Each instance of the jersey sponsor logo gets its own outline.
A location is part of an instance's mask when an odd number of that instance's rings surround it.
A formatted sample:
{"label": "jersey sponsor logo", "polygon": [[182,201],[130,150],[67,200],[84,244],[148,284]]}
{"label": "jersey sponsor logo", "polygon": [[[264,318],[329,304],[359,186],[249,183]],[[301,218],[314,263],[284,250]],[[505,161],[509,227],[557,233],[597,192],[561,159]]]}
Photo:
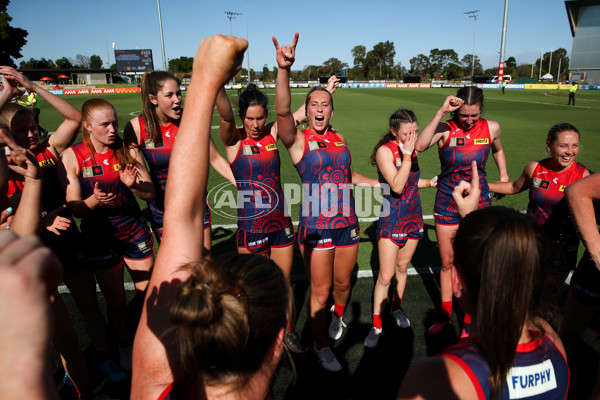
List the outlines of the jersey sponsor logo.
{"label": "jersey sponsor logo", "polygon": [[355,238],[359,236],[358,231],[358,229],[357,228],[353,228],[350,233],[351,238]]}
{"label": "jersey sponsor logo", "polygon": [[402,160],[399,158],[397,158],[395,164],[396,167],[400,167],[402,164]]}
{"label": "jersey sponsor logo", "polygon": [[535,177],[533,180],[533,186],[541,189],[546,190],[548,189],[550,185],[550,181],[548,180],[543,180],[539,178]]}
{"label": "jersey sponsor logo", "polygon": [[566,187],[566,185],[561,185],[560,184],[559,189],[560,192],[564,192],[564,191]]}
{"label": "jersey sponsor logo", "polygon": [[55,161],[52,159],[49,159],[45,160],[39,161],[39,166],[42,167],[42,168],[56,165]]}
{"label": "jersey sponsor logo", "polygon": [[83,167],[82,173],[83,178],[89,178],[103,175],[103,171],[102,166],[98,165],[94,166],[86,167]]}
{"label": "jersey sponsor logo", "polygon": [[285,235],[289,238],[289,237],[293,236],[293,232],[291,227],[288,227],[284,228]]}
{"label": "jersey sponsor logo", "polygon": [[250,145],[244,145],[243,150],[243,154],[246,155],[254,155],[261,154],[260,148],[258,146]]}
{"label": "jersey sponsor logo", "polygon": [[170,138],[170,131],[168,131],[165,133],[165,137]]}
{"label": "jersey sponsor logo", "polygon": [[340,141],[341,142],[335,142],[333,143],[337,146],[345,146],[345,145],[344,143]]}
{"label": "jersey sponsor logo", "polygon": [[159,139],[156,139],[156,142],[150,139],[145,139],[144,144],[144,146],[148,149],[160,148],[164,147],[164,143],[162,139],[161,138],[157,138]]}
{"label": "jersey sponsor logo", "polygon": [[325,142],[319,141],[310,141],[309,144],[309,149],[311,150],[315,150],[325,148],[327,148],[327,144]]}
{"label": "jersey sponsor logo", "polygon": [[466,134],[466,138],[469,139],[471,139],[471,137],[470,133],[468,134]]}
{"label": "jersey sponsor logo", "polygon": [[480,139],[475,139],[474,142],[475,145],[488,145],[489,143],[489,139],[487,138],[484,138]]}
{"label": "jersey sponsor logo", "polygon": [[452,147],[460,147],[465,146],[465,138],[460,138],[451,138],[449,146]]}
{"label": "jersey sponsor logo", "polygon": [[107,159],[106,159],[104,160],[103,161],[104,166],[105,165],[109,165],[109,163]]}
{"label": "jersey sponsor logo", "polygon": [[275,144],[269,144],[264,148],[268,151],[272,151],[277,150],[277,145]]}
{"label": "jersey sponsor logo", "polygon": [[554,184],[557,184],[558,182],[558,178],[554,178],[553,181]]}
{"label": "jersey sponsor logo", "polygon": [[557,388],[557,383],[555,371],[551,360],[547,359],[541,363],[536,365],[520,367],[513,367],[509,372],[507,378],[507,383],[509,391],[509,398],[514,399],[526,398],[536,396],[550,391]]}
{"label": "jersey sponsor logo", "polygon": [[113,170],[115,171],[119,171],[120,167],[120,165],[118,164],[113,164]]}

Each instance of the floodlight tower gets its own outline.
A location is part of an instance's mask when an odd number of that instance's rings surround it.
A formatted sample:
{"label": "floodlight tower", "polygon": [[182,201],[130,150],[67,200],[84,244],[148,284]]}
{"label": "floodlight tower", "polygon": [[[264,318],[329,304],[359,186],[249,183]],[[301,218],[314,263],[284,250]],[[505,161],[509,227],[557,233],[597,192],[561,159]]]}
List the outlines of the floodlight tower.
{"label": "floodlight tower", "polygon": [[161,44],[163,63],[163,70],[167,72],[167,64],[166,60],[164,42],[162,25],[162,21],[160,5],[160,0],[157,0],[158,13],[159,23],[160,36],[161,40]]}
{"label": "floodlight tower", "polygon": [[473,83],[474,77],[474,71],[475,53],[476,33],[476,21],[478,14],[479,10],[473,10],[469,11],[463,13],[467,15],[468,15],[469,18],[473,18],[474,20],[474,29],[473,42],[472,63],[472,67],[471,80]]}
{"label": "floodlight tower", "polygon": [[[249,43],[248,35],[248,31],[247,12],[247,2],[248,1],[244,0],[244,8],[245,12],[244,13],[245,17],[246,33],[246,39],[248,42]],[[248,62],[248,84],[250,84],[250,64],[249,49],[249,45],[246,51],[246,55]]]}
{"label": "floodlight tower", "polygon": [[230,23],[230,35],[232,35],[232,20],[237,18],[238,15],[240,15],[242,14],[238,12],[228,11],[224,11],[225,15],[226,13],[226,18],[229,19]]}
{"label": "floodlight tower", "polygon": [[503,82],[504,78],[504,66],[505,46],[506,36],[507,24],[508,12],[509,0],[505,0],[504,14],[501,41],[500,56],[499,65],[498,82]]}

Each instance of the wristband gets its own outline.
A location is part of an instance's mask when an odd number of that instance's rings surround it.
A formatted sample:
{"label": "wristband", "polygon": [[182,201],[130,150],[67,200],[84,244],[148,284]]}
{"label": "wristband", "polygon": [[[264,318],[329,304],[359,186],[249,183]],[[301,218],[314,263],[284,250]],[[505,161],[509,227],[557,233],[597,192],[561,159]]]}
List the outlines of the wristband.
{"label": "wristband", "polygon": [[425,185],[426,188],[430,188],[431,186],[431,180],[426,180]]}

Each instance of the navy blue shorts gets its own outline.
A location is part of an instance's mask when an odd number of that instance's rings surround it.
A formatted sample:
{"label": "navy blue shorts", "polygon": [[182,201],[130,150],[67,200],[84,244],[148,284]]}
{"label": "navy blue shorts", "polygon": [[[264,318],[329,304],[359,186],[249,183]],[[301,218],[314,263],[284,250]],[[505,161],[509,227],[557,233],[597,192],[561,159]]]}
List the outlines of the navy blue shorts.
{"label": "navy blue shorts", "polygon": [[239,229],[236,234],[237,238],[237,248],[243,248],[252,253],[259,254],[263,254],[268,252],[270,248],[286,247],[293,244],[294,240],[294,231],[292,226],[280,230],[268,233],[255,233],[246,231]]}
{"label": "navy blue shorts", "polygon": [[333,249],[337,247],[348,247],[358,245],[360,238],[360,227],[358,223],[344,228],[336,229],[315,229],[303,227],[298,227],[298,242],[300,246],[306,246],[316,250],[326,250]]}
{"label": "navy blue shorts", "polygon": [[424,229],[419,229],[421,230],[414,231],[407,233],[398,233],[390,232],[386,230],[380,230],[378,229],[376,233],[377,242],[378,241],[383,238],[389,239],[395,244],[401,247],[403,247],[407,242],[410,239],[418,240],[422,238],[424,234]]}
{"label": "navy blue shorts", "polygon": [[90,231],[86,229],[82,229],[82,240],[84,244],[85,252],[88,262],[97,268],[104,268],[112,266],[124,260],[143,260],[153,256],[154,252],[154,242],[149,228],[143,219],[143,223],[137,224],[128,234],[126,239],[120,239],[115,236],[113,232],[105,229],[98,229]]}

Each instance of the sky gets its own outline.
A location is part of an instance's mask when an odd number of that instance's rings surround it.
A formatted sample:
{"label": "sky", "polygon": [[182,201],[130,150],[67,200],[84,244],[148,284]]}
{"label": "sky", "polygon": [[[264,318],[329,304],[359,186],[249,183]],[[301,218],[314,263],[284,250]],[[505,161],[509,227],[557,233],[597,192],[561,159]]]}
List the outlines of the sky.
{"label": "sky", "polygon": [[[505,0],[425,0],[419,1],[397,0],[338,1],[308,0],[301,2],[282,0],[160,0],[165,53],[167,60],[183,56],[193,57],[202,38],[219,34],[231,34],[249,39],[249,47],[243,65],[260,72],[265,64],[271,69],[276,65],[272,36],[276,36],[280,44],[289,44],[295,32],[300,34],[293,70],[299,70],[308,65],[320,65],[332,56],[353,66],[352,48],[362,44],[369,52],[377,42],[392,41],[396,51],[395,61],[410,69],[410,59],[421,53],[427,55],[434,48],[455,50],[460,58],[472,52],[475,37],[475,52],[485,68],[498,66],[503,23]],[[11,0],[7,11],[13,19],[11,25],[28,31],[27,43],[22,50],[23,58],[15,61],[44,58],[55,60],[62,57],[75,59],[77,53],[86,56],[99,55],[107,67],[115,62],[113,48],[118,49],[152,49],[155,69],[162,69],[163,64],[157,2],[153,0]],[[570,56],[572,39],[564,0],[511,0],[509,4],[505,51],[505,60],[512,55],[520,65],[532,63],[544,52],[563,47]],[[477,23],[464,12],[478,10]],[[225,11],[241,13],[230,22]]]}

